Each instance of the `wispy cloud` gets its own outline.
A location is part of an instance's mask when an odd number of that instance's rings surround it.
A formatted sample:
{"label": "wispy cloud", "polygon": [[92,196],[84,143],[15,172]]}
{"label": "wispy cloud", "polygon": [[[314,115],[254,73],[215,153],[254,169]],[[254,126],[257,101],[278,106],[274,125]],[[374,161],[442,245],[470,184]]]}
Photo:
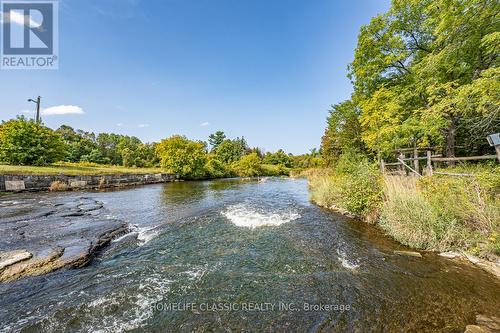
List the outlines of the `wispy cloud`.
{"label": "wispy cloud", "polygon": [[83,114],[85,113],[81,107],[72,105],[58,105],[60,106],[55,106],[43,109],[41,112],[42,115],[47,116],[58,115],[79,114]]}
{"label": "wispy cloud", "polygon": [[200,124],[201,127],[205,127],[210,125],[210,123],[208,122],[204,122]]}
{"label": "wispy cloud", "polygon": [[138,127],[141,128],[145,128],[151,126],[148,124],[139,124]]}
{"label": "wispy cloud", "polygon": [[125,125],[122,123],[117,123],[116,126],[118,127],[122,127]]}

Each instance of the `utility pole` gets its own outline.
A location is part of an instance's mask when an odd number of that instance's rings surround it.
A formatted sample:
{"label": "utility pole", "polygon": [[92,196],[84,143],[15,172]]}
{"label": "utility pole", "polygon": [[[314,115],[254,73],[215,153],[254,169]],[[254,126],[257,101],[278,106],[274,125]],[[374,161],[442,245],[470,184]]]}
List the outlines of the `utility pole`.
{"label": "utility pole", "polygon": [[35,120],[38,125],[41,121],[40,114],[40,106],[41,98],[39,95],[36,100],[30,99],[28,99],[28,102],[32,102],[36,104],[36,115]]}

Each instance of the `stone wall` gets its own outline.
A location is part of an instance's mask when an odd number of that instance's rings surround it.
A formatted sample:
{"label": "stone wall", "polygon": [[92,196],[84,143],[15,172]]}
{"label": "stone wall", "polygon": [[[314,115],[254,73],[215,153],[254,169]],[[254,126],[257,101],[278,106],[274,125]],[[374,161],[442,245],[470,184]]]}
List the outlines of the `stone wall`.
{"label": "stone wall", "polygon": [[80,189],[105,188],[160,183],[174,181],[177,176],[163,173],[161,174],[125,174],[93,175],[72,176],[64,175],[0,175],[0,191],[14,192],[21,191],[39,191],[48,190],[53,182],[57,181],[63,184],[67,185],[68,189]]}

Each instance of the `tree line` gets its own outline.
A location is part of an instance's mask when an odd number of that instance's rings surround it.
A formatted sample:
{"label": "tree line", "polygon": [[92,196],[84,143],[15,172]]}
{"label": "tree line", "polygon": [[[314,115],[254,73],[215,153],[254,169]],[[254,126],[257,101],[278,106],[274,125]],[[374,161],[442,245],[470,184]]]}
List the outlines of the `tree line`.
{"label": "tree line", "polygon": [[484,137],[500,130],[500,71],[499,67],[500,23],[500,2],[490,0],[393,0],[389,11],[373,18],[370,23],[361,28],[353,61],[348,68],[354,91],[350,99],[332,106],[327,119],[327,127],[322,140],[321,149],[327,163],[331,163],[346,151],[356,151],[379,157],[390,156],[393,149],[404,147],[440,146],[446,156],[452,157],[456,154],[486,154],[491,150]]}
{"label": "tree line", "polygon": [[224,132],[219,131],[209,136],[208,142],[191,140],[181,135],[174,135],[159,142],[143,143],[138,137],[109,133],[98,133],[88,132],[63,125],[54,130],[21,116],[21,117],[0,123],[0,162],[15,165],[45,165],[60,161],[78,163],[89,163],[130,167],[162,167],[165,171],[186,178],[213,178],[238,176],[278,175],[287,174],[291,168],[305,168],[321,166],[322,160],[315,148],[310,153],[296,156],[286,153],[281,149],[274,153],[270,152],[263,153],[262,149],[249,146],[243,137],[233,139],[227,138]]}

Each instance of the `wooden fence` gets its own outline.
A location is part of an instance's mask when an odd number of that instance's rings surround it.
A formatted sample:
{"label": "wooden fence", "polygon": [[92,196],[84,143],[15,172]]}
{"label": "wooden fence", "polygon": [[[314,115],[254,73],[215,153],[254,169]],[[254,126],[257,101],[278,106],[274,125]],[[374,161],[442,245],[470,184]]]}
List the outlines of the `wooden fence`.
{"label": "wooden fence", "polygon": [[[469,174],[446,172],[438,172],[434,170],[433,162],[447,162],[470,161],[476,160],[497,159],[500,161],[500,152],[497,148],[497,155],[470,156],[466,157],[444,157],[439,154],[432,154],[436,151],[434,147],[427,147],[423,148],[405,148],[396,150],[399,154],[397,158],[397,162],[387,163],[383,160],[380,161],[380,168],[383,173],[395,173],[387,170],[388,167],[396,167],[397,169],[396,173],[402,175],[407,175],[422,176],[424,171],[426,175],[441,174],[439,175],[458,176],[473,176]],[[426,164],[421,173],[420,166],[420,161],[426,160]],[[419,152],[425,150],[427,156],[419,156]],[[405,154],[409,152],[413,154],[413,157],[406,157]]]}

